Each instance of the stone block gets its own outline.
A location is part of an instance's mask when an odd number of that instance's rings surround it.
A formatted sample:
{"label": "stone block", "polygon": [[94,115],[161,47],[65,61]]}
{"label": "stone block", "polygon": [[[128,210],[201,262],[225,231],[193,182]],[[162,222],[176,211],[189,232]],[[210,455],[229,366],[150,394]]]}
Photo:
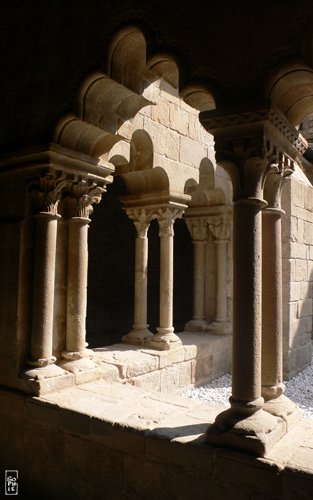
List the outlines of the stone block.
{"label": "stone block", "polygon": [[117,491],[122,483],[122,466],[123,456],[118,451],[107,448],[97,443],[74,436],[67,435],[65,445],[65,460],[68,470],[73,474],[88,481],[93,484],[101,485],[114,481]]}
{"label": "stone block", "polygon": [[298,303],[297,317],[300,318],[305,317],[303,316],[308,316],[312,315],[312,299],[304,299],[303,301],[299,302]]}
{"label": "stone block", "polygon": [[212,354],[207,356],[199,358],[192,360],[192,380],[194,380],[196,384],[207,381],[211,379],[213,374],[213,366],[214,358]]}
{"label": "stone block", "polygon": [[154,151],[164,156],[173,160],[178,160],[179,144],[179,135],[174,131],[170,130],[166,127],[162,125],[154,123],[152,120],[145,116],[144,121],[144,128],[147,133],[151,136],[153,136],[153,141]]}
{"label": "stone block", "polygon": [[136,377],[131,380],[131,383],[135,386],[146,390],[152,392],[156,392],[160,391],[161,385],[161,374],[160,370],[156,370],[156,371],[139,376]]}
{"label": "stone block", "polygon": [[119,371],[118,367],[107,363],[102,363],[101,365],[101,369],[102,377],[105,381],[110,382],[114,382],[118,381],[119,377]]}
{"label": "stone block", "polygon": [[144,453],[145,447],[145,435],[142,433],[130,428],[121,427],[118,425],[111,426],[113,425],[102,420],[98,419],[91,419],[91,433],[89,439],[108,448],[117,450],[123,453],[128,453],[137,454],[141,457]]}
{"label": "stone block", "polygon": [[181,162],[194,167],[199,167],[201,160],[207,156],[207,151],[205,147],[196,141],[184,136],[180,136],[180,140],[179,159]]}
{"label": "stone block", "polygon": [[169,113],[169,124],[171,129],[175,130],[179,133],[185,135],[187,135],[188,131],[188,128],[189,114],[179,106],[174,104],[170,106]]}
{"label": "stone block", "polygon": [[308,267],[307,260],[297,259],[296,262],[295,267],[296,265],[296,277],[295,281],[308,281]]}
{"label": "stone block", "polygon": [[194,381],[191,376],[192,372],[191,367],[191,361],[187,361],[187,362],[180,363],[178,366],[179,370],[179,385],[181,388],[189,385],[193,383]]}
{"label": "stone block", "polygon": [[307,246],[301,243],[291,241],[290,244],[290,258],[299,259],[307,259]]}
{"label": "stone block", "polygon": [[313,298],[313,282],[309,282],[305,281],[300,283],[301,286],[300,291],[300,298],[303,299],[309,298]]}
{"label": "stone block", "polygon": [[300,300],[302,287],[301,288],[302,283],[298,282],[290,282],[289,293],[289,300],[292,301],[296,301]]}
{"label": "stone block", "polygon": [[180,385],[179,384],[180,376],[179,367],[176,365],[172,366],[170,366],[162,369],[161,372],[161,387],[160,385],[161,392],[174,392],[174,391],[179,389]]}
{"label": "stone block", "polygon": [[[170,107],[169,103],[166,99],[162,98],[159,98],[158,105],[154,106],[151,106],[151,119],[155,122],[161,124],[165,126],[168,126],[170,121]],[[170,128],[175,128],[170,125]]]}

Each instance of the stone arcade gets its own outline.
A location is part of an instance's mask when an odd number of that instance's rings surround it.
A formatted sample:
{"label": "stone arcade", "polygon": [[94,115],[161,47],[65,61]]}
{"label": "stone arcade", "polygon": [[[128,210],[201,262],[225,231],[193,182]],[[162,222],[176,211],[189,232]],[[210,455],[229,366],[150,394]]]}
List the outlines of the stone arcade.
{"label": "stone arcade", "polygon": [[[307,365],[312,354],[313,206],[310,115],[313,111],[313,60],[311,28],[313,7],[309,1],[300,8],[295,1],[263,7],[228,1],[209,7],[200,2],[189,12],[173,1],[157,3],[169,14],[163,18],[155,1],[149,6],[138,0],[126,9],[95,1],[75,6],[77,18],[67,5],[62,15],[55,6],[38,13],[45,49],[32,36],[29,24],[37,9],[17,4],[18,27],[26,15],[26,55],[33,64],[32,72],[10,45],[4,63],[4,88],[9,96],[3,111],[0,166],[1,236],[0,424],[1,464],[4,469],[20,470],[21,490],[49,498],[166,498],[308,498],[312,482],[312,424],[302,420],[299,410],[284,394],[283,376],[290,377]],[[180,396],[183,389],[224,374],[232,368],[232,394],[228,410],[189,400]],[[54,45],[58,34],[53,21],[66,33],[68,46]],[[22,84],[13,72],[18,60],[21,64]],[[224,38],[214,47],[217,25]],[[265,36],[257,47],[250,43],[261,33]],[[52,72],[56,79],[51,96],[48,91]],[[182,20],[174,26],[178,7]],[[6,17],[12,20],[13,12],[7,7]],[[45,39],[44,25],[52,39]]]}

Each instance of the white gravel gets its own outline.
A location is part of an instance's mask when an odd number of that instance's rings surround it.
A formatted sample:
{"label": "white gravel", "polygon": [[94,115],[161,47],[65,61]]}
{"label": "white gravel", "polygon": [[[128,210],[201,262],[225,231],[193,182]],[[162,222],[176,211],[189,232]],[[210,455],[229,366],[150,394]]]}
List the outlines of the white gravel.
{"label": "white gravel", "polygon": [[[313,355],[312,357],[311,364],[303,371],[290,380],[285,382],[286,390],[285,394],[302,409],[304,418],[313,419]],[[227,374],[206,385],[185,390],[183,394],[193,399],[197,399],[209,401],[221,405],[229,406],[229,402],[228,400],[231,394],[231,374]]]}

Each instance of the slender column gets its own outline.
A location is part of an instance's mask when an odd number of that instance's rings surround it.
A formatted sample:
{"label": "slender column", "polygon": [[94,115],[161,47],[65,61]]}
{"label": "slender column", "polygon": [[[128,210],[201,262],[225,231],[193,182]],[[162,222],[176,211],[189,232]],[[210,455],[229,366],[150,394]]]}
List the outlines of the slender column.
{"label": "slender column", "polygon": [[199,218],[191,217],[189,218],[185,218],[186,223],[192,238],[193,246],[193,263],[194,267],[193,280],[193,315],[192,320],[185,325],[185,331],[203,331],[207,329],[208,325],[205,319],[204,308],[205,286],[205,254],[208,231],[206,218]]}
{"label": "slender column", "polygon": [[147,295],[148,273],[148,240],[147,236],[148,230],[153,214],[151,210],[145,208],[143,209],[128,209],[127,214],[133,221],[135,225],[137,233],[135,244],[135,272],[134,295],[134,323],[131,331],[122,338],[123,343],[143,345],[145,339],[153,337],[153,333],[148,329],[147,318]]}
{"label": "slender column", "polygon": [[68,256],[67,306],[66,350],[62,353],[63,357],[68,360],[76,360],[90,356],[92,352],[85,348],[89,345],[86,342],[86,320],[87,298],[88,258],[88,225],[90,221],[89,216],[92,212],[92,204],[100,202],[104,188],[93,185],[89,186],[87,183],[82,181],[73,185],[72,190],[72,201],[75,208],[75,216],[71,217],[69,221]]}
{"label": "slender column", "polygon": [[262,316],[263,321],[262,326],[262,395],[266,401],[280,396],[284,391],[284,386],[282,382],[282,294],[281,251],[281,218],[282,210],[273,208],[266,208],[263,212],[263,260],[262,279],[263,283],[262,306],[263,313]]}
{"label": "slender column", "polygon": [[215,238],[216,252],[216,308],[215,321],[209,325],[208,329],[213,333],[226,334],[230,332],[230,325],[228,321],[227,294],[227,247],[230,236],[230,226],[229,222],[225,216],[215,217],[209,224],[209,228]]}
{"label": "slender column", "polygon": [[62,188],[62,184],[61,180],[57,181],[51,173],[43,176],[30,187],[31,199],[36,214],[35,235],[36,240],[35,247],[34,284],[33,289],[33,310],[31,344],[31,359],[27,361],[30,365],[41,368],[54,363],[57,359],[53,355],[53,322],[54,300],[55,267],[56,255],[57,221],[60,216],[57,214],[57,210]]}
{"label": "slender column", "polygon": [[282,316],[282,261],[281,238],[281,219],[283,212],[280,205],[282,185],[285,177],[291,174],[290,160],[283,155],[276,173],[270,173],[266,179],[264,193],[269,206],[263,210],[263,258],[262,277],[263,283],[262,306],[263,313],[262,334],[262,395],[265,401],[263,409],[274,415],[281,416],[291,427],[297,420],[299,415],[294,403],[284,396],[283,371]]}
{"label": "slender column", "polygon": [[54,363],[56,359],[52,354],[53,332],[54,281],[55,277],[56,238],[57,234],[57,220],[59,217],[56,213],[42,212],[35,216],[36,220],[36,239],[35,262],[34,288],[33,297],[33,315],[31,345],[31,358],[28,363],[34,366],[41,367]]}
{"label": "slender column", "polygon": [[158,211],[157,216],[159,224],[160,248],[160,325],[157,329],[157,333],[150,339],[146,340],[146,345],[155,348],[165,350],[180,345],[181,342],[178,336],[174,334],[173,321],[173,247],[174,225],[175,219],[182,216],[184,210],[176,208],[168,207]]}
{"label": "slender column", "polygon": [[304,148],[298,133],[277,109],[265,107],[247,112],[221,114],[208,112],[200,114],[200,122],[215,135],[216,160],[227,169],[232,179],[235,204],[234,209],[233,251],[234,259],[233,301],[234,305],[233,356],[231,408],[218,415],[214,423],[207,431],[207,439],[212,443],[234,447],[263,456],[278,442],[287,431],[285,416],[270,411],[264,404],[264,400],[261,394],[262,317],[262,209],[267,205],[268,199],[265,195],[266,177],[277,168],[277,160],[284,148],[296,159]]}

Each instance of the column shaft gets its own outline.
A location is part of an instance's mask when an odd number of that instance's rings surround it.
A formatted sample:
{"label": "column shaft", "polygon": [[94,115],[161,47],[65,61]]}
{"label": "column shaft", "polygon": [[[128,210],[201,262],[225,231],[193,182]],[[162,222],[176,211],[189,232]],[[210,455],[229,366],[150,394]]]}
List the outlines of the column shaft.
{"label": "column shaft", "polygon": [[164,235],[160,237],[160,325],[158,329],[159,333],[169,333],[174,331],[173,326],[173,236]]}
{"label": "column shaft", "polygon": [[64,356],[73,359],[81,356],[86,347],[86,325],[87,291],[88,253],[88,224],[91,219],[80,217],[72,217],[69,221],[68,258],[68,278],[67,301],[67,327],[66,352]]}
{"label": "column shaft", "polygon": [[193,312],[193,320],[204,320],[204,299],[205,277],[205,257],[206,241],[193,240],[194,258],[194,270],[193,283],[194,289]]}
{"label": "column shaft", "polygon": [[56,245],[57,231],[57,222],[58,216],[47,212],[36,215],[36,239],[35,262],[34,287],[33,298],[33,315],[31,345],[31,359],[29,363],[36,366],[44,366],[55,361],[55,359],[52,355],[53,329],[54,286],[55,278]]}
{"label": "column shaft", "polygon": [[263,288],[262,303],[263,315],[262,338],[262,396],[267,400],[278,397],[283,393],[282,374],[282,282],[281,259],[281,210],[277,209],[265,209],[263,213],[263,263],[262,276]]}
{"label": "column shaft", "polygon": [[231,404],[238,411],[248,411],[252,413],[261,407],[263,400],[261,396],[261,297],[261,225],[262,221],[261,202],[257,203],[258,200],[242,200],[234,205],[234,321],[233,344],[232,391]]}
{"label": "column shaft", "polygon": [[227,322],[227,241],[223,240],[215,240],[216,248],[216,263],[217,277],[216,308],[216,316],[215,321],[220,322]]}

